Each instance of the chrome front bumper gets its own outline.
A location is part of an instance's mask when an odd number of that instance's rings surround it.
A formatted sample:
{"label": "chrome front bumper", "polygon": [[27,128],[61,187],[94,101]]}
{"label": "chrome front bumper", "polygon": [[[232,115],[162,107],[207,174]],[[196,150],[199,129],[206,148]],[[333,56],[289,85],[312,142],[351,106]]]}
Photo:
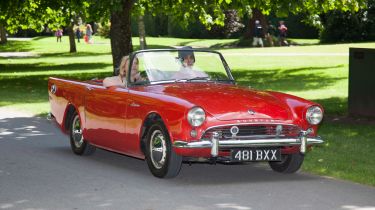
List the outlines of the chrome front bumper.
{"label": "chrome front bumper", "polygon": [[306,151],[308,145],[321,144],[325,142],[318,136],[316,137],[307,137],[308,131],[302,131],[299,137],[295,138],[284,138],[262,139],[240,140],[218,140],[219,134],[217,133],[215,131],[210,140],[206,140],[193,142],[177,141],[174,142],[173,146],[177,148],[211,148],[211,154],[214,158],[218,156],[219,149],[225,148],[246,147],[262,147],[285,146],[291,146],[300,145],[300,151],[303,155]]}

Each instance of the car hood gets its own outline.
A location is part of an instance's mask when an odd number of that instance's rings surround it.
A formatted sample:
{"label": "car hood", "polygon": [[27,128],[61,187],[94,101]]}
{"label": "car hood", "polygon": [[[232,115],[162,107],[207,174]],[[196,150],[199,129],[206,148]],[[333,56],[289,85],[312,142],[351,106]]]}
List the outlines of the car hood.
{"label": "car hood", "polygon": [[220,120],[239,120],[261,118],[283,120],[291,120],[292,114],[288,105],[281,101],[270,93],[265,91],[261,91],[229,84],[205,83],[178,83],[158,86],[149,86],[147,91],[171,96],[183,99],[203,108],[207,112],[217,119]]}

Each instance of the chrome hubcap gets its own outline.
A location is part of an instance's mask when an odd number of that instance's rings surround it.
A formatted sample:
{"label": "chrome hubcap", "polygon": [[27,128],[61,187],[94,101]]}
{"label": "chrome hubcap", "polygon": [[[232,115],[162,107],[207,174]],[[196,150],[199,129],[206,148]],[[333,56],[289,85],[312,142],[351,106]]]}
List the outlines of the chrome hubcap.
{"label": "chrome hubcap", "polygon": [[75,147],[79,148],[80,147],[82,146],[83,142],[82,130],[81,129],[80,120],[78,115],[76,115],[73,121],[72,127],[73,135],[73,140]]}
{"label": "chrome hubcap", "polygon": [[152,133],[150,143],[150,153],[151,160],[155,168],[159,169],[163,167],[165,163],[166,157],[166,144],[165,137],[161,131],[160,130],[156,130]]}

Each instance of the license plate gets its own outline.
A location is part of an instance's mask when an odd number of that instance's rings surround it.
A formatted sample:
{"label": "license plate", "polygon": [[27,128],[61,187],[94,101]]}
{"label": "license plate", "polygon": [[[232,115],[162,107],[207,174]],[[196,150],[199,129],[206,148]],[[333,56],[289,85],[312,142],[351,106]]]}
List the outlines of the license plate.
{"label": "license plate", "polygon": [[248,148],[246,149],[232,149],[231,154],[232,161],[240,162],[247,161],[281,161],[281,153],[279,148]]}

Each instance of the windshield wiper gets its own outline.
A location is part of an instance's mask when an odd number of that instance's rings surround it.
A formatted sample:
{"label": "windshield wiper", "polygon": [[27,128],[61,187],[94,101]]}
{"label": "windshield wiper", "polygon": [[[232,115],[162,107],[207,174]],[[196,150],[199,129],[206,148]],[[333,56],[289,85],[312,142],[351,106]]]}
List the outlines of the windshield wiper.
{"label": "windshield wiper", "polygon": [[210,81],[211,80],[210,77],[193,77],[195,78],[187,79],[185,80],[187,81],[202,80],[206,81]]}
{"label": "windshield wiper", "polygon": [[234,80],[226,79],[212,79],[209,77],[193,77],[195,78],[188,79],[182,78],[184,79],[177,79],[165,80],[155,81],[151,81],[150,84],[161,84],[170,83],[187,82],[196,81],[200,81],[207,82],[205,81],[214,82],[221,82],[230,83],[234,83]]}
{"label": "windshield wiper", "polygon": [[226,82],[234,82],[234,80],[228,79],[216,79],[213,81]]}

